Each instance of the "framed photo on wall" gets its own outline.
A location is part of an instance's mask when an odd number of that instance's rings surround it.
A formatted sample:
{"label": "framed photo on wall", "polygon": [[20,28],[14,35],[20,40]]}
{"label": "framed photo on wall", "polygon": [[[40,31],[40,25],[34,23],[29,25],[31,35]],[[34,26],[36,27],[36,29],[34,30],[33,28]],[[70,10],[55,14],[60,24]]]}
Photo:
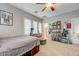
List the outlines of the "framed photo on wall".
{"label": "framed photo on wall", "polygon": [[67,28],[70,29],[71,27],[71,23],[67,23]]}
{"label": "framed photo on wall", "polygon": [[13,13],[8,12],[6,11],[0,10],[0,25],[4,25],[11,26],[13,25]]}

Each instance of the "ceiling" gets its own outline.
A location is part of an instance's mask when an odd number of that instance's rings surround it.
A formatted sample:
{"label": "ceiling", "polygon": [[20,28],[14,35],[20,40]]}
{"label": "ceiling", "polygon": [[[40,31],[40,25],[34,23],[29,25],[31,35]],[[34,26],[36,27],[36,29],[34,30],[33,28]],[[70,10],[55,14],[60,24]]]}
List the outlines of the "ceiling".
{"label": "ceiling", "polygon": [[52,12],[50,9],[47,9],[43,12],[40,11],[46,6],[44,5],[39,5],[38,3],[38,5],[35,3],[11,3],[9,4],[15,7],[20,9],[29,13],[42,19],[47,19],[51,17],[65,13],[79,9],[79,3],[56,3],[55,9],[56,10]]}

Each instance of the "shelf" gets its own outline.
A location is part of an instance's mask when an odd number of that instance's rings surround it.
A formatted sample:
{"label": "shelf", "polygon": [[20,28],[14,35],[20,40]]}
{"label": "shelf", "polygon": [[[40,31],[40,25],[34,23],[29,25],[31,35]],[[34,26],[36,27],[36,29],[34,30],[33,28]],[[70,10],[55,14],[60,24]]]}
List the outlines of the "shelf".
{"label": "shelf", "polygon": [[61,21],[56,21],[58,22],[54,22],[52,25],[52,30],[51,28],[52,32],[52,40],[58,41],[56,40],[60,41],[61,37],[60,38],[61,34]]}

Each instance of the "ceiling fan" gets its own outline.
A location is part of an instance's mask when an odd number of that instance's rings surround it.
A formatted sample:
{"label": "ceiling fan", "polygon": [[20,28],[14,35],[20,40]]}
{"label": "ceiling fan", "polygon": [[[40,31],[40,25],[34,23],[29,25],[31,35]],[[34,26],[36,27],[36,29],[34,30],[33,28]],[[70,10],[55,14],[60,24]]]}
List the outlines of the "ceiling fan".
{"label": "ceiling fan", "polygon": [[45,7],[40,11],[42,12],[46,10],[48,8],[50,8],[53,12],[55,10],[54,5],[57,3],[37,3],[35,4],[41,5],[45,5]]}

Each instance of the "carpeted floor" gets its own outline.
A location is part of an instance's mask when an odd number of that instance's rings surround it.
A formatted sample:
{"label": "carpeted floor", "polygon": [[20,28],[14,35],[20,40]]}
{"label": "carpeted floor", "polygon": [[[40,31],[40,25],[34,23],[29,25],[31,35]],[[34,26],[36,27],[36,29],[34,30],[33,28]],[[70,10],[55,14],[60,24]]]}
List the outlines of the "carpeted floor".
{"label": "carpeted floor", "polygon": [[79,45],[71,45],[62,43],[49,40],[47,40],[47,44],[43,45],[40,46],[40,51],[34,56],[79,56]]}

